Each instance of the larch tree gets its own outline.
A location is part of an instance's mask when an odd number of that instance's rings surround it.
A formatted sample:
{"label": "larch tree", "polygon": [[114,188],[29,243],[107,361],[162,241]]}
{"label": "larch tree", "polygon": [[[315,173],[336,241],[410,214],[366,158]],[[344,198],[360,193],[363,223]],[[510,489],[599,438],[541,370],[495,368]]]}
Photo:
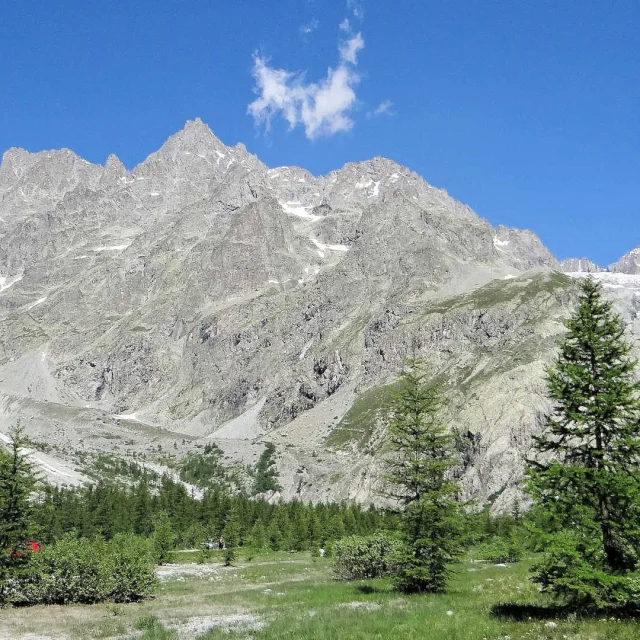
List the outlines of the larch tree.
{"label": "larch tree", "polygon": [[392,399],[388,432],[393,455],[387,459],[387,473],[385,477],[389,487],[387,494],[403,506],[402,529],[404,544],[396,586],[404,592],[443,592],[446,588],[449,575],[448,567],[459,551],[463,519],[460,506],[456,498],[457,488],[448,473],[456,463],[454,452],[454,438],[440,421],[441,403],[438,394],[421,363],[412,359],[406,361]]}
{"label": "larch tree", "polygon": [[567,333],[559,343],[559,352],[553,365],[547,371],[548,392],[553,408],[535,442],[536,453],[529,462],[527,486],[536,506],[554,526],[546,535],[547,554],[535,569],[534,579],[548,592],[579,608],[586,609],[627,606],[640,597],[640,577],[638,573],[640,537],[640,384],[635,374],[637,362],[631,355],[631,346],[625,338],[624,322],[604,298],[599,284],[588,278],[581,283],[581,293],[576,311],[566,323]]}
{"label": "larch tree", "polygon": [[13,431],[6,451],[0,447],[0,604],[7,598],[7,589],[11,580],[28,572],[30,551],[28,543],[32,541],[36,530],[33,508],[32,497],[37,481],[26,453],[27,440],[22,429],[18,427]]}

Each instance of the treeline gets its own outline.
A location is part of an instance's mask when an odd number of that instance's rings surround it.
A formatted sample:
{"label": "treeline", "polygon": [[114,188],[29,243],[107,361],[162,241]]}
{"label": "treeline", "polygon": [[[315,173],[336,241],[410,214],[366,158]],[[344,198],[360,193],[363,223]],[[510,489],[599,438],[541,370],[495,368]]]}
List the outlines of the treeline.
{"label": "treeline", "polygon": [[333,503],[311,505],[298,500],[274,504],[239,493],[234,494],[222,487],[207,489],[200,500],[193,497],[185,486],[165,476],[156,486],[144,480],[127,487],[112,482],[83,488],[46,488],[35,508],[34,517],[41,542],[51,543],[73,530],[79,537],[90,538],[98,535],[108,540],[119,534],[129,533],[145,537],[152,536],[160,519],[168,522],[177,546],[194,549],[208,539],[233,538],[234,545],[281,550],[301,551],[323,546],[346,535],[367,535],[381,528],[392,528],[395,515],[372,506],[365,509],[355,505]]}

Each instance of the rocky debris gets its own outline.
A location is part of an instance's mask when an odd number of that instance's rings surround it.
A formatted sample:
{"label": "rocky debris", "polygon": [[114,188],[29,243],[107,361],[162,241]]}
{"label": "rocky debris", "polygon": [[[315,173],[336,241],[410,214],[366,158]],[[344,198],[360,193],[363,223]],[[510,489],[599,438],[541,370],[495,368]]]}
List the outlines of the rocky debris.
{"label": "rocky debris", "polygon": [[377,603],[371,602],[353,601],[335,605],[339,608],[343,608],[359,610],[370,611],[374,611],[380,609],[381,605]]}
{"label": "rocky debris", "polygon": [[169,628],[176,631],[179,640],[190,640],[200,637],[214,629],[220,629],[227,633],[254,632],[260,631],[265,628],[265,624],[261,617],[253,614],[247,614],[237,613],[235,614],[203,616],[191,618],[186,622],[183,623],[170,625]]}

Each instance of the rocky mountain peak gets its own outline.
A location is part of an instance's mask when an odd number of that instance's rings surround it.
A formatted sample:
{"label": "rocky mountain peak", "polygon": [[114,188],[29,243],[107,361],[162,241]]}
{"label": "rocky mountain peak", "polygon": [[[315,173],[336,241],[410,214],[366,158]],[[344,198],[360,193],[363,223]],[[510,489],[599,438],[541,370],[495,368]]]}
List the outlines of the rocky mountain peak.
{"label": "rocky mountain peak", "polygon": [[608,266],[608,271],[616,273],[621,273],[633,275],[640,274],[640,245],[623,256],[616,262]]}
{"label": "rocky mountain peak", "polygon": [[110,154],[106,161],[103,174],[100,179],[101,186],[105,186],[117,183],[118,180],[122,178],[127,174],[127,170],[125,166],[115,154]]}
{"label": "rocky mountain peak", "polygon": [[110,154],[107,159],[105,163],[105,169],[121,171],[122,170],[127,171],[120,159],[114,154]]}
{"label": "rocky mountain peak", "polygon": [[496,226],[493,242],[495,249],[506,256],[516,268],[523,269],[542,267],[558,268],[559,264],[557,260],[543,244],[535,233],[529,230],[509,228],[503,225]]}
{"label": "rocky mountain peak", "polygon": [[606,270],[587,258],[575,259],[577,258],[570,258],[561,261],[559,264],[560,270],[566,273],[594,273],[603,272]]}
{"label": "rocky mountain peak", "polygon": [[50,208],[67,194],[80,184],[92,190],[97,186],[104,170],[100,165],[90,163],[66,148],[61,149],[30,153],[22,149],[12,149],[5,153],[0,168],[0,193],[2,197],[0,211],[0,216],[19,217],[28,210],[37,211]]}
{"label": "rocky mountain peak", "polygon": [[159,150],[151,154],[131,172],[137,180],[150,177],[204,184],[205,180],[217,180],[228,171],[238,166],[257,168],[258,165],[265,167],[256,158],[247,152],[245,146],[228,147],[214,135],[210,128],[199,118],[187,122],[183,128],[168,139]]}
{"label": "rocky mountain peak", "polygon": [[184,151],[203,150],[219,148],[222,152],[229,150],[214,134],[208,125],[199,118],[187,121],[183,128],[170,137],[161,148],[161,152],[164,148],[171,149],[180,149]]}
{"label": "rocky mountain peak", "polygon": [[4,152],[2,159],[2,165],[15,167],[20,165],[26,161],[32,155],[26,150],[22,148],[17,147],[13,147]]}

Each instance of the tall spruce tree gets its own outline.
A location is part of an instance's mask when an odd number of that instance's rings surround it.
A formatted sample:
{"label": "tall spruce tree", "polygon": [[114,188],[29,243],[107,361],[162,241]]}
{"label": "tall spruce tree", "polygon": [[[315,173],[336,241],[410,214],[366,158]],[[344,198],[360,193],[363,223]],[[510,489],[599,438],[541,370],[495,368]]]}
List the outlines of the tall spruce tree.
{"label": "tall spruce tree", "polygon": [[7,451],[0,448],[0,605],[7,599],[7,587],[10,580],[29,571],[29,561],[30,551],[27,544],[32,541],[36,530],[31,495],[36,486],[36,479],[25,452],[27,441],[22,429],[18,427],[12,432]]}
{"label": "tall spruce tree", "polygon": [[429,383],[428,375],[419,360],[411,359],[405,362],[391,405],[391,420],[388,428],[390,443],[395,454],[388,459],[386,479],[390,486],[388,494],[403,506],[402,530],[404,545],[396,586],[404,592],[441,592],[446,589],[449,573],[448,566],[460,549],[462,513],[456,498],[456,485],[448,478],[448,472],[456,463],[454,456],[454,440],[439,420],[441,405],[436,389]]}
{"label": "tall spruce tree", "polygon": [[603,299],[600,285],[589,278],[582,282],[578,308],[566,323],[567,333],[559,344],[559,353],[553,366],[547,370],[547,387],[554,407],[540,436],[535,439],[536,458],[529,461],[528,488],[545,521],[554,525],[546,538],[547,555],[537,566],[534,579],[547,591],[578,607],[589,608],[625,606],[640,597],[640,577],[638,573],[640,537],[640,384],[634,375],[637,363],[630,355],[631,347],[625,339],[623,321],[613,310],[611,303]]}

